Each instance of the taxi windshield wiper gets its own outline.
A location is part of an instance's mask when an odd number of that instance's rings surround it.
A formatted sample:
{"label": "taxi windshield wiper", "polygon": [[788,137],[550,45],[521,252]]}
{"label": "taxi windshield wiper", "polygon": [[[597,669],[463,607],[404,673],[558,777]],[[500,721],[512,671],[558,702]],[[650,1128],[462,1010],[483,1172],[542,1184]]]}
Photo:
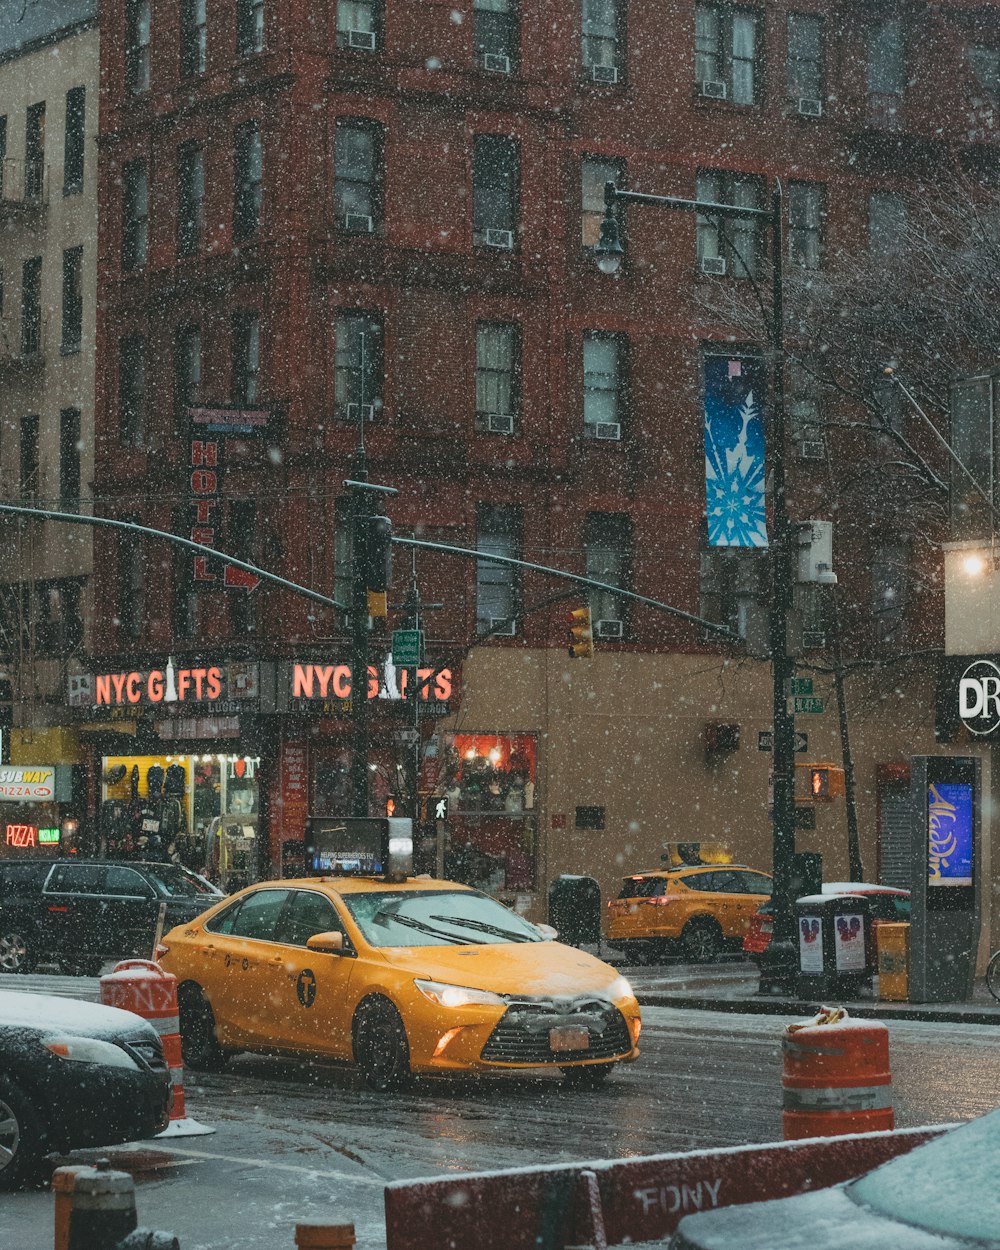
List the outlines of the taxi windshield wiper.
{"label": "taxi windshield wiper", "polygon": [[[380,924],[380,918],[384,918],[394,923],[410,927],[433,936],[447,939],[455,944],[479,944],[476,939],[466,938],[450,933],[411,917],[400,915],[394,912],[382,910],[374,914],[373,920]],[[447,920],[445,916],[439,918]]]}
{"label": "taxi windshield wiper", "polygon": [[431,915],[431,919],[462,926],[516,942],[533,941],[530,935],[518,933],[490,923],[455,916]]}

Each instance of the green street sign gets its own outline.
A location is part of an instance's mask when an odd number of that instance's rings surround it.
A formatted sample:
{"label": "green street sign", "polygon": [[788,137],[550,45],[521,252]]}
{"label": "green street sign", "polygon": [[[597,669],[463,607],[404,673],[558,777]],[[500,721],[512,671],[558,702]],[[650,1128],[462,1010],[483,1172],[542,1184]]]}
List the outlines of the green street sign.
{"label": "green street sign", "polygon": [[392,637],[391,652],[394,665],[398,667],[416,666],[422,662],[424,635],[422,630],[400,630],[393,632]]}
{"label": "green street sign", "polygon": [[808,696],[813,694],[813,678],[795,678],[786,681],[786,695],[793,696]]}
{"label": "green street sign", "polygon": [[796,696],[788,699],[788,712],[794,715],[803,714],[822,714],[825,710],[825,701],[822,697],[802,696]]}

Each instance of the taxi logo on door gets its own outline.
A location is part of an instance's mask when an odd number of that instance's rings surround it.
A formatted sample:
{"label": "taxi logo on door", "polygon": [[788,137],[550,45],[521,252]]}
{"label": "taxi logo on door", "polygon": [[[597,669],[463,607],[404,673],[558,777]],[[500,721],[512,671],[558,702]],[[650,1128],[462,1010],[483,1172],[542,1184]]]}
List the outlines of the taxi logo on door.
{"label": "taxi logo on door", "polygon": [[317,988],[315,976],[311,969],[303,969],[298,976],[296,986],[298,1000],[305,1008],[310,1008],[315,1000]]}

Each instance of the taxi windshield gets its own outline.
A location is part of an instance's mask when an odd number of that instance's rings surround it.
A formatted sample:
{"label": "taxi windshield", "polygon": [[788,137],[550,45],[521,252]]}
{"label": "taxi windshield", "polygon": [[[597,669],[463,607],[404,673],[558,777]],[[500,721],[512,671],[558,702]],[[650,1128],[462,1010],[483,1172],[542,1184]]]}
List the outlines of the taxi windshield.
{"label": "taxi windshield", "polygon": [[342,899],[368,942],[374,947],[394,947],[434,945],[503,944],[515,942],[533,942],[545,940],[535,927],[486,895],[471,891],[411,891],[345,894]]}

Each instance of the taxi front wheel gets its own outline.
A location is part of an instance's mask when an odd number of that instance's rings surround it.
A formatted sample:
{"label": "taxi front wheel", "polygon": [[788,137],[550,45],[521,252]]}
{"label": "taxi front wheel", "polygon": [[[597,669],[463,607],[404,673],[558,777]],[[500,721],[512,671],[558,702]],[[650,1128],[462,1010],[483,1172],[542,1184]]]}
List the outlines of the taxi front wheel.
{"label": "taxi front wheel", "polygon": [[355,1058],[369,1088],[381,1092],[399,1089],[410,1075],[409,1049],[403,1022],[397,1010],[389,1000],[380,996],[373,996],[360,1003],[355,1016],[353,1030],[353,1045]]}
{"label": "taxi front wheel", "polygon": [[216,1036],[214,1015],[210,1005],[199,987],[189,984],[180,986],[178,994],[182,1057],[184,1065],[192,1070],[219,1071],[227,1064],[230,1055],[219,1046]]}

